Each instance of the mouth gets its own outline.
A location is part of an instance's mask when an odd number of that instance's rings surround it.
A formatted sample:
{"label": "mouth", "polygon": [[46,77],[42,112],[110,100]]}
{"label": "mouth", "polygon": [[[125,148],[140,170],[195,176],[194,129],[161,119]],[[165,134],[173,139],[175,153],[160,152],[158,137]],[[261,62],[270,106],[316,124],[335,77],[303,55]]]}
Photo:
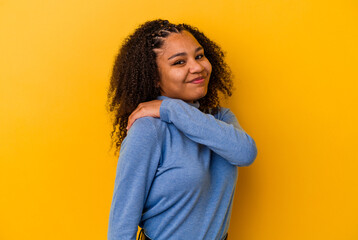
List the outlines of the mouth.
{"label": "mouth", "polygon": [[188,82],[188,83],[199,84],[204,82],[205,80],[205,78],[201,76],[201,77],[196,78]]}

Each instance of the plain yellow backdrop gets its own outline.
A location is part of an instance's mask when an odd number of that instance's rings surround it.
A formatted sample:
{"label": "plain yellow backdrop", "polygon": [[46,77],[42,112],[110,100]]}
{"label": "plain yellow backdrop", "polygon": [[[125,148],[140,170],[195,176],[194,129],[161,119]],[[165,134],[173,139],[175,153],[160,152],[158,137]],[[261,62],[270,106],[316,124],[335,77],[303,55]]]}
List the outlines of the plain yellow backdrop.
{"label": "plain yellow backdrop", "polygon": [[245,130],[256,140],[259,155],[253,165],[240,169],[229,234],[231,240],[341,239],[348,240],[358,239],[358,159],[357,148],[358,36],[358,6],[356,1],[270,0],[192,1],[145,1],[91,0],[87,1],[1,0],[0,5],[0,229],[0,240],[32,239],[37,240],[106,239],[109,209],[112,197],[117,159],[110,150],[110,119],[105,107],[107,88],[114,58],[124,37],[133,31],[138,24],[157,18],[169,19],[175,23],[185,22],[198,27],[221,46],[227,54],[227,60],[234,73],[235,92],[233,97],[223,104],[234,111]]}

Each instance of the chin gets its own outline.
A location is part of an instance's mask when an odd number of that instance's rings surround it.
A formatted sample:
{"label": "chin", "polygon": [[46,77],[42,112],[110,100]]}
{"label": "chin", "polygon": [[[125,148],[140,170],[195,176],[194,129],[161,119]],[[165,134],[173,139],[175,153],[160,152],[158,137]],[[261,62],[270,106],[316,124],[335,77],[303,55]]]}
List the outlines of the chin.
{"label": "chin", "polygon": [[194,102],[206,96],[207,92],[201,94],[199,94],[191,99],[190,101],[194,101]]}

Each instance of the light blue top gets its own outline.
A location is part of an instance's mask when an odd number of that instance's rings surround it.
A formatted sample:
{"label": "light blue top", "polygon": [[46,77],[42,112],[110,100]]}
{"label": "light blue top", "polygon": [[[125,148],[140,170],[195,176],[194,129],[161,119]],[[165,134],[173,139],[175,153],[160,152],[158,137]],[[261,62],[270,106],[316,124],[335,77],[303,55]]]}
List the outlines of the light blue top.
{"label": "light blue top", "polygon": [[228,231],[234,194],[238,173],[238,167],[247,166],[253,163],[257,155],[257,150],[255,142],[240,126],[234,114],[228,108],[223,108],[214,116],[200,111],[198,102],[191,104],[178,99],[174,99],[163,96],[157,98],[163,100],[160,109],[160,118],[146,117],[137,119],[131,127],[122,143],[117,168],[114,190],[109,219],[108,240],[135,240],[138,225],[145,230],[145,235],[154,240],[220,240]]}

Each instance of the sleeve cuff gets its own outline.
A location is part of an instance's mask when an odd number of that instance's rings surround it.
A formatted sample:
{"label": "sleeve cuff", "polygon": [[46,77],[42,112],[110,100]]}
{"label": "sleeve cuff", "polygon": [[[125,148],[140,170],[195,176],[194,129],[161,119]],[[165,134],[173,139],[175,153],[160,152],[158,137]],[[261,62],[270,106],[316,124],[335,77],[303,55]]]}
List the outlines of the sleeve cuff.
{"label": "sleeve cuff", "polygon": [[161,104],[160,109],[160,118],[163,122],[164,121],[168,123],[172,123],[171,122],[169,118],[170,104],[170,102],[172,100],[169,99],[164,99]]}

